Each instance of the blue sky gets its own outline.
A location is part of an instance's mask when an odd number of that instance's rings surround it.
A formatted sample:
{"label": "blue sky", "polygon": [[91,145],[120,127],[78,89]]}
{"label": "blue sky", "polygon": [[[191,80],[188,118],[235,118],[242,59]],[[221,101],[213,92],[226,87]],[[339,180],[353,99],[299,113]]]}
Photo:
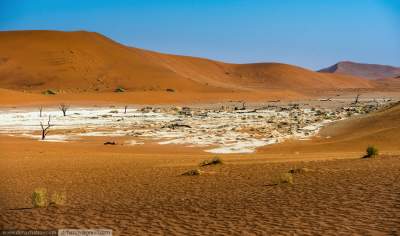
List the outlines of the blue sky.
{"label": "blue sky", "polygon": [[96,31],[126,45],[169,53],[205,57],[222,61],[240,63],[263,62],[282,62],[301,66],[312,69],[318,69],[344,60],[400,66],[400,0],[189,0],[108,0],[0,0],[0,30],[50,29],[71,31],[76,30]]}

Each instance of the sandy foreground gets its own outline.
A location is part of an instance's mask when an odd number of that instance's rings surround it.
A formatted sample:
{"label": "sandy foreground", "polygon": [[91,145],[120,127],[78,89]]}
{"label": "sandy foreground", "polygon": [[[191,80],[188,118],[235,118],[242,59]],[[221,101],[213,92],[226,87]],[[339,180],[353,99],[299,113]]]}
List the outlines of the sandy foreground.
{"label": "sandy foreground", "polygon": [[[113,229],[115,235],[160,234],[226,235],[279,234],[319,234],[330,235],[358,233],[364,235],[395,235],[399,233],[400,219],[399,201],[400,185],[400,156],[383,156],[373,159],[360,159],[360,152],[285,155],[260,153],[244,155],[222,155],[225,164],[201,168],[205,173],[199,176],[180,176],[187,170],[198,168],[199,163],[214,156],[195,149],[176,146],[154,146],[150,144],[143,147],[105,146],[99,140],[71,143],[45,143],[26,139],[1,137],[1,178],[0,227],[7,229],[101,228]],[[65,191],[67,195],[67,205],[38,209],[31,209],[30,195],[36,187],[44,187],[50,191]],[[310,168],[309,172],[294,175],[294,184],[282,184],[271,186],[279,175],[300,167]]]}
{"label": "sandy foreground", "polygon": [[[113,235],[314,235],[400,235],[400,145],[398,141],[400,137],[399,105],[389,110],[358,117],[330,125],[322,130],[320,136],[307,140],[290,140],[274,145],[264,146],[249,154],[214,154],[205,152],[204,148],[170,144],[160,145],[149,139],[141,145],[125,145],[126,137],[87,137],[67,142],[41,142],[31,138],[0,135],[0,229],[58,229],[62,228],[113,229]],[[67,199],[64,205],[41,208],[32,208],[31,195],[36,188],[46,188],[49,193],[61,192],[66,194]],[[382,155],[371,159],[361,159],[368,144],[378,145]],[[293,174],[293,184],[280,183],[281,176],[294,168],[308,168],[305,173]],[[216,156],[220,157],[224,164],[200,167],[200,163]],[[202,174],[198,176],[181,176],[185,171],[199,169]],[[117,145],[104,145],[104,141],[116,141]],[[334,134],[333,138],[324,137]]]}
{"label": "sandy foreground", "polygon": [[[1,136],[0,148],[2,153],[0,161],[1,174],[0,227],[6,229],[111,228],[115,235],[134,235],[185,234],[202,235],[319,234],[329,235],[348,234],[398,235],[400,223],[399,197],[400,189],[400,152],[394,151],[374,159],[360,159],[364,150],[333,151],[323,152],[317,148],[315,152],[306,149],[298,152],[298,145],[283,144],[269,147],[252,154],[219,155],[225,162],[221,165],[199,168],[200,163],[215,156],[199,149],[173,145],[160,145],[149,143],[137,146],[117,145],[111,147],[102,144],[110,138],[93,137],[84,141],[63,143],[40,142],[24,138]],[[66,205],[39,209],[32,208],[30,194],[38,187],[46,188],[50,192],[66,192],[67,200]],[[305,167],[312,171],[293,175],[295,183],[273,185],[282,173],[287,173],[290,169]],[[180,176],[184,172],[198,168],[205,172],[199,176]],[[280,151],[283,146],[292,153]]]}

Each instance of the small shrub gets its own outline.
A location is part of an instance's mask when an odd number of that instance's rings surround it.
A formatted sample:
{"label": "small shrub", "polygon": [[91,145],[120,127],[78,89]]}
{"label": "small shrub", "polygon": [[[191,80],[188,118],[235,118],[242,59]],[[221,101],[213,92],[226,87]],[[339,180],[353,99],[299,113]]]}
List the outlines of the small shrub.
{"label": "small shrub", "polygon": [[284,173],[282,174],[281,174],[274,179],[272,184],[266,185],[269,186],[273,186],[283,184],[293,184],[294,180],[293,182],[293,175],[290,173]]}
{"label": "small shrub", "polygon": [[31,196],[32,204],[34,208],[45,207],[47,206],[47,190],[44,188],[38,188],[36,189],[35,189]]}
{"label": "small shrub", "polygon": [[55,192],[51,195],[50,201],[50,205],[56,205],[60,206],[65,205],[66,201],[66,194],[65,192],[61,193]]}
{"label": "small shrub", "polygon": [[127,90],[122,87],[118,87],[113,91],[116,92],[124,92]]}
{"label": "small shrub", "polygon": [[114,141],[108,141],[104,142],[104,145],[116,145],[116,142]]}
{"label": "small shrub", "polygon": [[175,92],[175,90],[170,88],[167,88],[166,91],[169,92]]}
{"label": "small shrub", "polygon": [[376,147],[372,146],[368,146],[366,150],[366,155],[362,158],[371,158],[377,156],[379,153],[378,149]]}
{"label": "small shrub", "polygon": [[202,174],[204,172],[198,169],[192,169],[194,170],[190,170],[188,171],[183,173],[182,175],[185,176],[197,176]]}
{"label": "small shrub", "polygon": [[58,93],[54,90],[50,89],[47,90],[42,93],[45,95],[54,95]]}
{"label": "small shrub", "polygon": [[212,165],[223,164],[223,163],[222,159],[218,157],[215,157],[210,160],[206,160],[200,163],[200,166],[205,166]]}

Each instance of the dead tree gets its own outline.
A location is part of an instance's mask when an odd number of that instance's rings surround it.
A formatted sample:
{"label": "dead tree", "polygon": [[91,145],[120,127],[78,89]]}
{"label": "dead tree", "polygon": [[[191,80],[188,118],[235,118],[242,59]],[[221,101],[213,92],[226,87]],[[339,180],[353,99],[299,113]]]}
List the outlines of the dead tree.
{"label": "dead tree", "polygon": [[48,123],[47,121],[47,125],[45,128],[42,122],[40,122],[40,124],[42,131],[42,135],[41,139],[44,140],[48,132],[50,132],[47,130],[51,127],[50,120],[51,119],[49,115]]}
{"label": "dead tree", "polygon": [[124,110],[124,114],[126,114],[128,106],[126,105],[125,104]]}
{"label": "dead tree", "polygon": [[357,94],[356,98],[355,99],[354,104],[357,104],[359,100],[360,94]]}
{"label": "dead tree", "polygon": [[39,116],[42,117],[42,113],[43,107],[39,107]]}
{"label": "dead tree", "polygon": [[69,108],[69,106],[65,104],[60,104],[59,108],[62,112],[64,117],[65,115],[66,117],[66,113]]}

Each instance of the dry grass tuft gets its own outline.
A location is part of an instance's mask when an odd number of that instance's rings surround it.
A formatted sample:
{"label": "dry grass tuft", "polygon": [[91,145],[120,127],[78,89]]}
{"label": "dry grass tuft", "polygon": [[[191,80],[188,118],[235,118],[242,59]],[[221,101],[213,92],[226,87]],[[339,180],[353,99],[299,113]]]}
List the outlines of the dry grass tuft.
{"label": "dry grass tuft", "polygon": [[31,196],[31,198],[32,204],[34,208],[45,207],[46,207],[48,203],[47,198],[47,190],[44,188],[39,188],[35,189]]}
{"label": "dry grass tuft", "polygon": [[204,172],[198,169],[192,169],[194,170],[190,170],[182,174],[184,176],[197,176],[203,174],[201,173],[205,173]]}
{"label": "dry grass tuft", "polygon": [[50,205],[53,205],[62,206],[66,204],[67,197],[66,199],[66,193],[64,192],[61,193],[55,192],[51,195],[50,201]]}
{"label": "dry grass tuft", "polygon": [[126,92],[126,89],[122,87],[118,87],[113,91],[119,93]]}
{"label": "dry grass tuft", "polygon": [[272,184],[265,185],[268,186],[276,186],[282,184],[293,184],[294,182],[293,178],[293,174],[289,173],[283,173],[277,176],[273,179]]}
{"label": "dry grass tuft", "polygon": [[372,146],[368,146],[366,150],[366,155],[362,157],[365,158],[371,158],[375,157],[379,155],[379,151],[376,147]]}
{"label": "dry grass tuft", "polygon": [[46,188],[38,188],[36,189],[35,189],[31,196],[31,198],[32,204],[34,208],[41,208],[51,206],[62,206],[66,204],[66,200],[67,200],[65,192],[54,192],[49,199],[48,194],[48,193]]}
{"label": "dry grass tuft", "polygon": [[58,93],[54,90],[50,89],[47,90],[41,93],[44,95],[54,95]]}
{"label": "dry grass tuft", "polygon": [[210,160],[206,160],[200,163],[200,166],[205,166],[212,165],[223,164],[223,163],[222,159],[218,157],[215,157]]}

